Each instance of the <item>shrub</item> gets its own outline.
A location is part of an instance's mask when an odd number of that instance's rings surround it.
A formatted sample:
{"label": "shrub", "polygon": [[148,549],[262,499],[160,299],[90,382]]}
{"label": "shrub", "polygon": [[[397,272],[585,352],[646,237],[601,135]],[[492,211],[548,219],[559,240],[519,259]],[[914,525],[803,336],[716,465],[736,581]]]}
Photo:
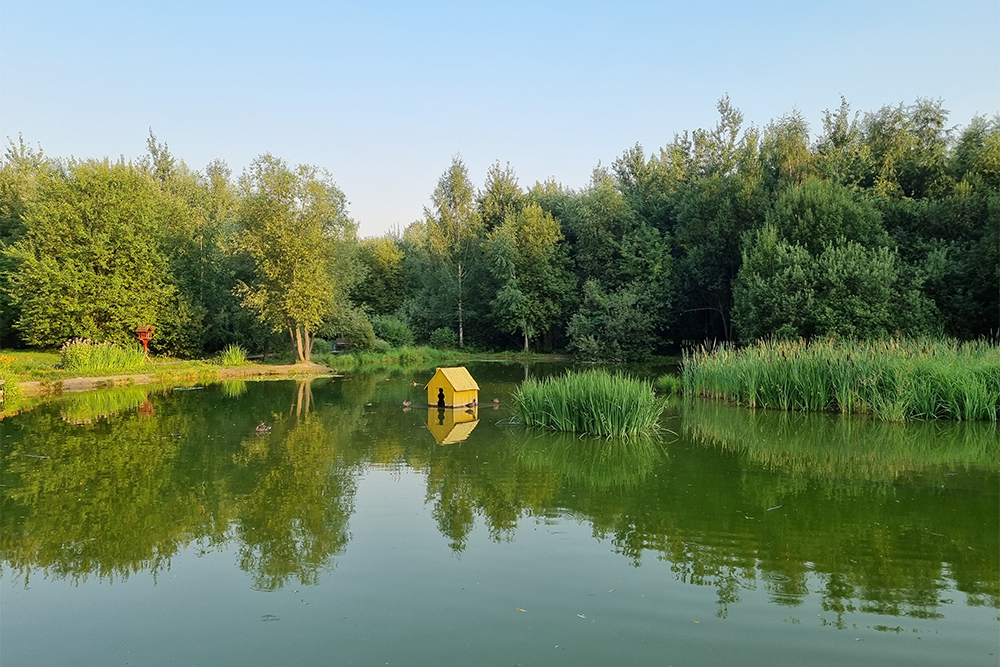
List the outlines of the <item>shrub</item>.
{"label": "shrub", "polygon": [[377,338],[375,342],[374,350],[376,353],[383,354],[387,353],[394,348],[388,341],[381,339]]}
{"label": "shrub", "polygon": [[400,318],[394,315],[376,315],[371,318],[372,327],[377,338],[388,342],[394,347],[400,348],[405,346],[412,345],[414,341],[414,336],[413,332],[407,323]]}
{"label": "shrub", "polygon": [[454,349],[457,345],[457,336],[453,329],[446,327],[435,329],[431,334],[429,342],[431,347],[444,350]]}
{"label": "shrub", "polygon": [[333,349],[332,343],[326,339],[317,337],[313,339],[311,351],[313,355],[323,355],[330,354]]}
{"label": "shrub", "polygon": [[539,380],[527,379],[512,396],[516,413],[525,425],[578,433],[584,433],[608,437],[634,437],[655,432],[658,428],[658,420],[664,406],[653,394],[651,383],[622,375],[612,375],[605,371],[596,370]]}

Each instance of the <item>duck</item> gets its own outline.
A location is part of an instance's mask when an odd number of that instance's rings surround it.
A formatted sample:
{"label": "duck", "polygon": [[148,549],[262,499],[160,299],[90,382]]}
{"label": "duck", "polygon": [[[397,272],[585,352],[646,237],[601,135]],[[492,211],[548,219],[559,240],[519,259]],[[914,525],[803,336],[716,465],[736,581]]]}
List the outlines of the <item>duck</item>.
{"label": "duck", "polygon": [[473,408],[474,407],[478,404],[476,400],[473,400],[472,402],[465,404],[465,407],[469,408]]}
{"label": "duck", "polygon": [[404,400],[403,403],[402,403],[405,408],[409,408],[411,405],[411,401],[407,399],[408,400]]}
{"label": "duck", "polygon": [[271,426],[266,424],[265,422],[261,422],[256,428],[256,433],[266,433],[271,430]]}
{"label": "duck", "polygon": [[493,397],[492,402],[495,405],[499,405],[500,403],[500,399],[498,398],[494,398]]}

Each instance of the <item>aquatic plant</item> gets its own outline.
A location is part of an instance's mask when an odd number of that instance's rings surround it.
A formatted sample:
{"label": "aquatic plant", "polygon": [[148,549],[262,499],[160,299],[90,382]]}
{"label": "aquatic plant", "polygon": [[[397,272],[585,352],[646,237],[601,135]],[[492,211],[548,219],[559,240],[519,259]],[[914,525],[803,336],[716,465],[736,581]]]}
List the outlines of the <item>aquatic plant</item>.
{"label": "aquatic plant", "polygon": [[529,377],[512,395],[515,413],[524,425],[548,429],[609,437],[632,437],[656,432],[663,405],[653,394],[652,383],[623,375],[613,375],[601,369],[538,380]]}
{"label": "aquatic plant", "polygon": [[60,349],[60,364],[63,369],[83,373],[116,373],[131,372],[142,368],[150,363],[141,347],[137,345],[121,346],[111,343],[96,343],[84,338],[74,338],[65,342]]}
{"label": "aquatic plant", "polygon": [[684,395],[716,398],[753,408],[835,412],[845,414],[870,414],[884,421],[915,419],[996,420],[1000,401],[1000,347],[984,341],[962,343],[954,340],[891,340],[875,342],[829,339],[809,340],[763,340],[742,349],[726,346],[709,351],[704,348],[684,353],[683,375]]}
{"label": "aquatic plant", "polygon": [[220,358],[220,363],[224,366],[238,366],[247,363],[247,351],[241,346],[237,344],[230,344],[225,347],[222,352]]}
{"label": "aquatic plant", "polygon": [[667,395],[683,394],[683,380],[681,376],[670,373],[659,377],[655,382],[655,386],[663,393]]}

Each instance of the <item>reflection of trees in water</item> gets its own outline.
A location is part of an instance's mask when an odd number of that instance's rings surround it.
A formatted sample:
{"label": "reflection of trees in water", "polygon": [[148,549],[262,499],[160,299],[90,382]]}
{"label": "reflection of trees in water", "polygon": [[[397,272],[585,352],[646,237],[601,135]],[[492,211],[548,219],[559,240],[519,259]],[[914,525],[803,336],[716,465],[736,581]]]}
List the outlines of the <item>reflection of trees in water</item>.
{"label": "reflection of trees in water", "polygon": [[2,458],[3,493],[0,520],[0,560],[28,580],[32,571],[80,582],[90,576],[115,580],[139,571],[160,572],[181,549],[194,543],[202,552],[238,542],[241,562],[261,588],[277,588],[291,577],[310,584],[345,545],[354,489],[353,474],[341,465],[344,445],[362,416],[363,403],[335,404],[316,414],[309,384],[294,385],[290,414],[276,413],[280,418],[268,436],[257,436],[253,427],[287,399],[289,383],[259,383],[239,401],[217,405],[224,393],[219,387],[156,398],[156,410],[143,417],[135,412],[85,425],[70,424],[57,416],[58,405],[42,406],[5,425]]}
{"label": "reflection of trees in water", "polygon": [[[1000,535],[982,526],[996,526],[1000,495],[988,431],[978,423],[950,433],[934,423],[914,429],[852,422],[799,422],[707,404],[684,407],[681,440],[619,448],[566,435],[530,433],[485,420],[466,443],[439,447],[425,429],[426,417],[399,407],[415,390],[407,379],[361,376],[350,379],[254,383],[236,400],[217,387],[151,397],[156,409],[144,418],[135,410],[77,426],[60,418],[65,405],[43,406],[4,423],[0,468],[0,560],[27,580],[31,572],[78,581],[91,576],[120,580],[139,570],[162,571],[173,555],[189,545],[206,550],[232,547],[257,587],[271,590],[294,580],[313,584],[346,546],[357,476],[365,467],[410,468],[426,474],[428,499],[439,530],[455,552],[465,549],[476,521],[483,521],[491,540],[509,540],[524,517],[570,516],[591,523],[594,534],[637,565],[651,557],[667,561],[676,580],[716,589],[721,616],[749,589],[765,591],[773,603],[795,608],[811,590],[837,625],[856,610],[922,619],[942,614],[941,590],[954,584],[970,604],[1000,607]],[[253,428],[265,419],[273,429],[259,437]]]}
{"label": "reflection of trees in water", "polygon": [[79,425],[71,424],[58,417],[55,405],[22,416],[17,426],[6,424],[2,455],[3,485],[0,540],[3,561],[28,579],[30,572],[39,569],[49,576],[79,581],[91,576],[122,580],[137,571],[159,572],[194,534],[210,534],[199,500],[190,488],[174,483],[175,465],[182,437],[193,424],[185,418],[141,418],[135,413],[113,421]]}
{"label": "reflection of trees in water", "polygon": [[[740,589],[764,587],[773,603],[795,606],[812,586],[822,598],[823,609],[835,613],[840,624],[846,612],[857,611],[929,619],[941,614],[941,592],[951,581],[971,605],[1000,606],[1000,536],[982,526],[996,524],[1000,503],[995,469],[984,462],[995,459],[995,436],[974,427],[942,443],[927,435],[942,432],[922,426],[911,433],[856,421],[822,426],[825,416],[796,426],[776,415],[777,425],[766,427],[768,416],[711,404],[692,404],[683,411],[684,432],[695,439],[678,443],[688,451],[672,457],[670,467],[657,466],[655,480],[631,494],[588,496],[586,512],[599,536],[611,538],[616,549],[638,563],[649,552],[669,561],[678,580],[717,588],[720,615],[738,598]],[[694,444],[718,445],[728,456]],[[566,504],[573,511],[582,505],[576,498]]]}

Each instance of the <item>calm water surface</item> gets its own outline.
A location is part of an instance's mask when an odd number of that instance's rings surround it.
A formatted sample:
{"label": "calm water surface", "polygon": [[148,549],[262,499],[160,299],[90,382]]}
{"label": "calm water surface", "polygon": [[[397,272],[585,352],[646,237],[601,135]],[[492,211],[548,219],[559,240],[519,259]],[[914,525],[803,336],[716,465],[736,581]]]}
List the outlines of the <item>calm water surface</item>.
{"label": "calm water surface", "polygon": [[[158,393],[132,388],[73,396],[0,420],[0,662],[5,667],[46,665],[997,665],[1000,658],[1000,490],[997,429],[987,424],[874,425],[864,420],[754,413],[710,403],[677,402],[664,415],[665,439],[618,444],[524,431],[509,424],[508,396],[527,373],[521,365],[477,364],[469,367],[481,385],[481,407],[469,413],[401,407],[405,398],[420,406],[429,372],[219,385]],[[556,366],[532,366],[532,375],[562,370]],[[262,420],[272,427],[266,435],[254,430]]]}

